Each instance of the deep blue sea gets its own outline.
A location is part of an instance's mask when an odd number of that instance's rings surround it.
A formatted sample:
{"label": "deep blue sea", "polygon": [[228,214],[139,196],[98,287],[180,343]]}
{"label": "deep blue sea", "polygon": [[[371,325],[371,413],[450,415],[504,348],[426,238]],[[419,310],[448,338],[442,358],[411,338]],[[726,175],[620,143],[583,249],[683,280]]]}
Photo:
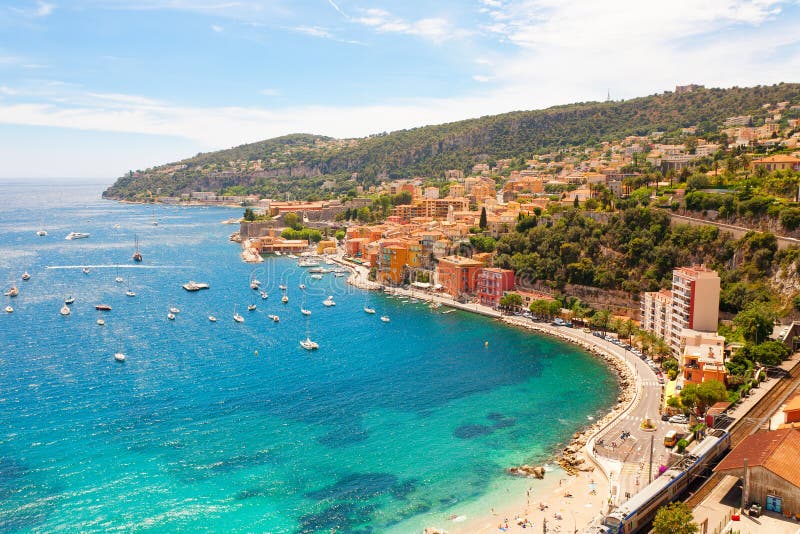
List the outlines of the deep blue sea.
{"label": "deep blue sea", "polygon": [[[603,414],[616,398],[616,378],[597,360],[571,346],[462,312],[443,314],[424,305],[354,290],[330,274],[315,282],[290,259],[272,257],[257,267],[241,263],[238,244],[227,241],[235,226],[220,224],[240,210],[131,205],[101,200],[102,184],[0,182],[0,286],[5,290],[14,282],[22,292],[17,298],[0,297],[0,309],[11,303],[15,313],[0,312],[0,532],[109,531],[183,531],[292,533],[415,532],[453,513],[488,508],[488,499],[514,482],[502,470],[515,463],[543,461],[591,418]],[[211,284],[209,290],[189,294],[180,287],[190,279]],[[262,281],[270,297],[263,301],[248,285],[254,275]],[[311,354],[299,346],[307,331],[322,347]],[[302,299],[299,283],[308,285],[305,306],[313,312],[308,322],[299,311]],[[76,296],[69,317],[58,313],[67,294]],[[144,260],[140,265],[131,261],[136,235]],[[66,241],[70,231],[89,232],[89,239]],[[281,304],[278,284],[288,285],[289,304]],[[338,306],[325,308],[321,301],[333,294]],[[93,307],[100,302],[113,306],[111,312],[98,312]],[[166,318],[171,305],[181,310],[173,322]],[[242,325],[231,320],[235,309],[246,318]],[[125,364],[113,361],[116,351],[128,355]],[[362,312],[365,302],[379,311],[375,316]],[[279,314],[280,323],[269,321],[267,314]],[[390,324],[379,321],[381,313],[391,316]],[[33,276],[27,282],[19,278],[25,270]]]}

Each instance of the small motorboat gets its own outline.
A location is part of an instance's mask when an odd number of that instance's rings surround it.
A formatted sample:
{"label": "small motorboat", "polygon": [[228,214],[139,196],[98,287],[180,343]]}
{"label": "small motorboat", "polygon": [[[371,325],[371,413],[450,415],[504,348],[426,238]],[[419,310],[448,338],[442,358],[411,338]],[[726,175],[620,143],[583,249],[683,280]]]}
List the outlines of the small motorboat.
{"label": "small motorboat", "polygon": [[24,272],[21,277],[23,281],[26,281],[30,279],[31,277],[31,276],[28,272]]}
{"label": "small motorboat", "polygon": [[250,285],[251,289],[256,290],[258,290],[261,284],[261,282],[260,281],[256,279],[252,279]]}
{"label": "small motorboat", "polygon": [[311,311],[307,309],[301,308],[301,313],[306,316],[310,316],[312,313]]}
{"label": "small motorboat", "polygon": [[70,308],[65,304],[61,306],[60,313],[62,316],[66,316],[70,314],[71,312]]}
{"label": "small motorboat", "polygon": [[390,322],[390,318],[388,316],[384,315],[385,316],[381,316],[380,319],[381,321],[386,323]]}
{"label": "small motorboat", "polygon": [[321,280],[323,277],[323,275],[321,274],[314,274],[310,275],[310,278],[317,280]]}
{"label": "small motorboat", "polygon": [[125,294],[129,297],[135,297],[136,295],[136,293],[131,290],[127,290]]}
{"label": "small motorboat", "polygon": [[337,272],[333,274],[335,275],[334,276],[338,278],[345,277],[347,273]]}
{"label": "small motorboat", "polygon": [[46,236],[47,236],[47,231],[43,229],[36,231],[36,235],[41,237]]}
{"label": "small motorboat", "polygon": [[306,340],[300,341],[300,343],[301,347],[309,351],[318,349],[319,345],[315,342],[307,338]]}
{"label": "small motorboat", "polygon": [[270,319],[274,322],[279,322],[280,319],[278,315],[271,314],[267,316]]}
{"label": "small motorboat", "polygon": [[13,313],[14,311],[14,309],[9,305],[4,308],[4,311],[7,313]]}
{"label": "small motorboat", "polygon": [[99,304],[95,306],[95,309],[99,311],[111,311],[112,309],[113,308],[109,305],[105,304]]}
{"label": "small motorboat", "polygon": [[97,325],[101,326],[105,325],[105,321],[102,319],[98,319],[97,321]]}
{"label": "small motorboat", "polygon": [[75,297],[73,296],[68,296],[64,301],[65,304],[69,305],[75,302]]}
{"label": "small motorboat", "polygon": [[279,285],[279,289],[282,291],[286,291],[287,290],[287,286],[282,284],[283,285]]}
{"label": "small motorboat", "polygon": [[372,308],[365,306],[363,309],[364,312],[368,314],[374,314],[376,313],[374,308]]}
{"label": "small motorboat", "polygon": [[241,314],[235,313],[233,317],[233,319],[235,322],[242,323],[244,322],[244,318],[240,315]]}
{"label": "small motorboat", "polygon": [[11,297],[15,297],[19,295],[19,291],[17,287],[12,285],[12,287],[6,291],[4,293],[5,296]]}
{"label": "small motorboat", "polygon": [[217,320],[215,316],[211,315],[209,315],[208,318],[210,322],[216,322]]}
{"label": "small motorboat", "polygon": [[262,300],[266,300],[268,298],[268,294],[266,292],[262,291],[261,292],[261,298]]}
{"label": "small motorboat", "polygon": [[175,314],[176,314],[180,313],[180,309],[176,307],[170,307],[169,309],[170,313]]}
{"label": "small motorboat", "polygon": [[284,295],[281,300],[281,302],[285,304],[288,303],[289,299],[287,295]]}
{"label": "small motorboat", "polygon": [[291,259],[297,259],[298,257],[298,256],[292,253],[288,253],[290,254],[287,254],[287,257]]}
{"label": "small motorboat", "polygon": [[124,282],[124,278],[120,276],[115,277],[115,283],[120,283]]}
{"label": "small motorboat", "polygon": [[121,353],[115,353],[114,357],[115,361],[120,362],[124,362],[126,358],[125,354]]}
{"label": "small motorboat", "polygon": [[90,269],[88,267],[84,267],[82,270],[83,274],[88,275],[90,273]]}
{"label": "small motorboat", "polygon": [[248,311],[255,311],[256,309],[256,304],[252,304],[247,306]]}
{"label": "small motorboat", "polygon": [[300,284],[299,287],[299,289],[304,290],[306,289],[306,285],[304,284]]}
{"label": "small motorboat", "polygon": [[323,300],[323,305],[327,307],[335,306],[336,304],[333,299],[333,297],[331,294],[324,302]]}
{"label": "small motorboat", "polygon": [[76,232],[70,232],[65,238],[66,240],[70,240],[81,239],[90,237],[90,234],[86,233]]}
{"label": "small motorboat", "polygon": [[175,314],[171,313],[168,313],[167,318],[170,320],[175,320],[176,317]]}

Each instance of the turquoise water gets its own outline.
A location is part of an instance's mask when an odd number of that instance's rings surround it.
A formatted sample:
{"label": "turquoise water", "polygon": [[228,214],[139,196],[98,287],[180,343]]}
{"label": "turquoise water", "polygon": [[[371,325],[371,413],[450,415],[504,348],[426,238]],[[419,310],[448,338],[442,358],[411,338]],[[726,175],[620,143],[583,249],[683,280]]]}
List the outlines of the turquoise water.
{"label": "turquoise water", "polygon": [[[597,361],[576,348],[461,312],[438,314],[423,305],[353,290],[331,274],[316,282],[287,258],[271,258],[256,268],[240,262],[238,245],[226,239],[236,228],[219,222],[240,214],[238,210],[141,206],[102,201],[98,184],[63,186],[4,183],[0,185],[0,283],[5,290],[13,278],[22,293],[16,298],[0,297],[16,311],[0,318],[0,532],[146,530],[297,532],[378,532],[417,527],[455,507],[476,503],[506,479],[502,469],[516,463],[542,461],[592,417],[604,413],[616,397],[616,379]],[[211,283],[209,290],[189,294],[179,286],[190,279]],[[253,273],[263,282],[270,298],[263,300],[248,286]],[[322,348],[310,354],[298,345],[307,330]],[[308,286],[305,306],[313,312],[309,321],[300,314],[301,281]],[[65,295],[75,295],[71,316],[58,315]],[[136,234],[145,262],[130,261]],[[90,232],[89,240],[64,241],[70,231]],[[281,304],[278,284],[288,285],[289,304]],[[170,305],[182,309],[174,322],[166,318]],[[242,325],[231,321],[235,307],[247,320]],[[326,295],[334,295],[337,307],[321,306]],[[93,307],[102,301],[114,309],[104,314]],[[124,365],[113,361],[115,351],[128,355]],[[378,310],[375,316],[362,312],[365,301]],[[42,225],[50,234],[45,238],[34,235]],[[23,270],[32,273],[31,281],[20,281]],[[381,313],[391,316],[390,324],[378,321]],[[267,319],[271,313],[280,315],[280,324]]]}

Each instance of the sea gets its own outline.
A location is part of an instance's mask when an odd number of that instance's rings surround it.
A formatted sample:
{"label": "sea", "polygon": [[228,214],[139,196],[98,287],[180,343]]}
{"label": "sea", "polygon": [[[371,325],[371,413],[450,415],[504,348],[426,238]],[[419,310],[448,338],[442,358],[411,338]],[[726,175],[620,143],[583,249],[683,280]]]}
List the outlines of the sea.
{"label": "sea", "polygon": [[[292,258],[271,256],[258,266],[241,262],[239,245],[228,240],[237,227],[222,222],[241,215],[240,209],[127,204],[101,199],[106,184],[78,180],[58,181],[4,180],[0,186],[0,288],[19,287],[17,298],[1,296],[0,308],[12,305],[13,313],[0,312],[0,532],[79,532],[153,531],[308,533],[420,533],[427,526],[486,513],[512,491],[522,491],[529,482],[506,475],[505,468],[519,463],[544,463],[578,431],[608,411],[617,398],[617,379],[599,360],[573,346],[462,311],[431,310],[426,303],[357,290],[330,274],[317,281]],[[210,284],[210,289],[189,293],[180,286],[190,280]],[[298,345],[308,335],[320,348],[310,353]],[[67,317],[58,313],[68,295],[76,298]],[[253,277],[261,281],[268,298],[249,288]],[[87,239],[64,240],[72,231],[90,233]],[[144,262],[131,261],[136,241]],[[111,305],[112,311],[96,311],[99,303]],[[236,311],[246,319],[242,324],[232,321]],[[321,305],[332,294],[337,306]],[[308,318],[300,313],[301,305],[313,312]],[[363,311],[365,304],[376,309],[374,316]],[[284,284],[289,303],[280,303]],[[181,310],[168,320],[171,306]],[[124,352],[124,364],[113,357]]]}

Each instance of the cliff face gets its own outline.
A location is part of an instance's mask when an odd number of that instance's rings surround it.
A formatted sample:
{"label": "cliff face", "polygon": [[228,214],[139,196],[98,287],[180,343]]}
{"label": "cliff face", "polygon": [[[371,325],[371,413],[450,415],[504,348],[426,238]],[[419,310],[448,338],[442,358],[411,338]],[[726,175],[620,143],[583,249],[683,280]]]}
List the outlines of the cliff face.
{"label": "cliff face", "polygon": [[440,178],[447,169],[469,170],[474,164],[501,158],[519,158],[562,148],[596,144],[601,141],[621,139],[630,135],[646,135],[654,131],[673,131],[682,127],[697,126],[701,136],[714,135],[726,117],[745,114],[763,120],[762,104],[783,101],[800,104],[800,84],[779,84],[748,88],[704,89],[685,94],[667,93],[617,102],[581,103],[535,111],[522,111],[400,131],[357,139],[339,140],[307,134],[294,134],[220,151],[202,154],[174,163],[130,174],[121,178],[104,193],[108,197],[143,201],[155,194],[170,195],[200,190],[216,190],[238,186],[249,192],[272,195],[291,192],[297,195],[319,193],[323,188],[338,192],[346,191],[357,183],[368,185],[383,179],[416,176]]}

